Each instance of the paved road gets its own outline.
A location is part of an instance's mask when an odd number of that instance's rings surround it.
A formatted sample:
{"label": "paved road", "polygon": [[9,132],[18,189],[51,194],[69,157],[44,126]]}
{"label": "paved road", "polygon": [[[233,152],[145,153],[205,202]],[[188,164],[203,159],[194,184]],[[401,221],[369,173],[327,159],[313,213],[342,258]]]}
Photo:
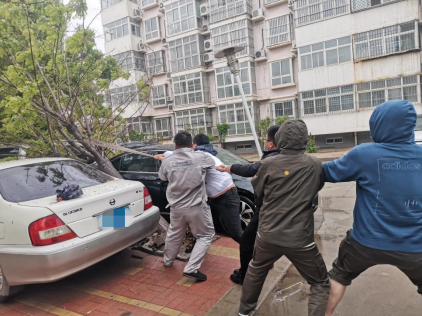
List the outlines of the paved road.
{"label": "paved road", "polygon": [[[368,270],[355,280],[346,292],[345,296],[335,312],[335,316],[359,316],[363,315],[378,316],[422,316],[422,296],[417,293],[416,288],[398,269],[390,266],[377,266]],[[339,244],[345,235],[346,231],[352,227],[352,213],[355,200],[355,183],[346,183],[344,184],[327,184],[320,195],[320,208],[315,216],[316,239],[328,267],[330,270],[332,261],[336,258]],[[309,288],[304,282],[294,267],[290,267],[285,277],[279,282],[274,291],[267,299],[256,314],[260,316],[303,316],[307,315],[307,298],[306,294]]]}

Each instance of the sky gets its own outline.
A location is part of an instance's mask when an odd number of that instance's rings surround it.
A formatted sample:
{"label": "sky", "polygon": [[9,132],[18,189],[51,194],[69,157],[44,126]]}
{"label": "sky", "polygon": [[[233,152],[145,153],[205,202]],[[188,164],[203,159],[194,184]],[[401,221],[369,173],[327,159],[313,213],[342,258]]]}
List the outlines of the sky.
{"label": "sky", "polygon": [[[90,22],[93,21],[91,25],[91,28],[95,30],[96,36],[96,42],[97,48],[104,52],[104,41],[103,28],[101,22],[101,17],[99,14],[101,11],[101,7],[100,0],[86,0],[88,7],[88,14],[86,20],[86,21]],[[75,20],[75,23],[80,23],[83,21],[79,20]],[[64,0],[64,3],[68,3],[70,1],[68,0]]]}

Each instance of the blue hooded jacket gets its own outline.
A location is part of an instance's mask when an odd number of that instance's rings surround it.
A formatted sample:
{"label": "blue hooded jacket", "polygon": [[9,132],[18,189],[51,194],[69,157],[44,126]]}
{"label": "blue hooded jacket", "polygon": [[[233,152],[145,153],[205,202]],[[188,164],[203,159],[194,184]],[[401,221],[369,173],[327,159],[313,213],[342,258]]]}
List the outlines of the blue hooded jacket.
{"label": "blue hooded jacket", "polygon": [[411,253],[422,253],[422,146],[416,145],[414,141],[414,129],[416,124],[417,114],[412,104],[403,100],[396,100],[383,103],[375,109],[370,119],[370,129],[372,138],[375,143],[362,144],[354,148],[342,158],[324,164],[325,182],[339,182],[356,181],[356,202],[354,210],[354,221],[351,236],[358,242],[367,247],[381,250]]}

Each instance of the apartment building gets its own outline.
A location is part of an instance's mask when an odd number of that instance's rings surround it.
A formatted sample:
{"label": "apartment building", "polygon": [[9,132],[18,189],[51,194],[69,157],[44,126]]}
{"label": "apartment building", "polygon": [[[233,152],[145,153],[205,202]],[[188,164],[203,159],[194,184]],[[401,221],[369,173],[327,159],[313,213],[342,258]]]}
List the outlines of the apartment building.
{"label": "apartment building", "polygon": [[217,134],[216,127],[217,123],[228,123],[230,127],[226,148],[239,153],[256,150],[236,83],[228,68],[224,59],[215,58],[215,52],[232,44],[245,47],[238,55],[242,85],[255,125],[262,119],[286,115],[304,118],[319,147],[350,146],[370,140],[368,121],[374,107],[386,100],[404,98],[412,101],[421,114],[421,93],[420,0],[387,1],[383,0],[298,0],[288,4],[286,0],[211,0],[207,1],[181,0],[102,0],[102,22],[104,26],[106,54],[113,55],[131,75],[129,79],[116,82],[110,90],[110,104],[114,106],[134,89],[134,83],[146,74],[153,75],[153,88],[149,104],[140,103],[135,99],[122,114],[134,130],[166,140],[182,129]]}

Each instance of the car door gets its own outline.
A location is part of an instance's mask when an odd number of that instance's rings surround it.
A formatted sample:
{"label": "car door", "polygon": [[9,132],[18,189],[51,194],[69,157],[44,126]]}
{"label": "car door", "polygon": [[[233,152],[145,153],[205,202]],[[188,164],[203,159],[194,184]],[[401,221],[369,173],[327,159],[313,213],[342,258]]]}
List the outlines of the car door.
{"label": "car door", "polygon": [[[135,154],[126,154],[113,160],[112,163],[122,176],[124,179],[142,182],[147,188],[151,196],[154,205],[159,207],[161,214],[166,212],[167,201],[165,195],[165,190],[161,183],[163,183],[159,178],[158,174],[159,168],[159,164],[157,160],[151,157]],[[152,152],[146,152],[148,154],[153,154]]]}

